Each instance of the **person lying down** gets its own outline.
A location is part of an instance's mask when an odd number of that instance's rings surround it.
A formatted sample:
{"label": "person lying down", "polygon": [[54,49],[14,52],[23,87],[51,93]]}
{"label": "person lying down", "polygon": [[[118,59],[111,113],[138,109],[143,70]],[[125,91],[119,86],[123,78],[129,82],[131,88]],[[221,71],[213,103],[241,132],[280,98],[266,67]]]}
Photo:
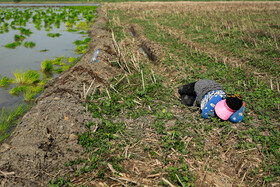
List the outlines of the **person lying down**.
{"label": "person lying down", "polygon": [[216,116],[223,120],[228,120],[235,123],[242,121],[246,105],[240,95],[236,94],[226,94],[224,90],[220,84],[212,80],[202,79],[198,81],[188,84],[182,86],[177,90],[180,95],[182,104],[189,106],[197,106],[201,108],[203,118],[210,118]]}

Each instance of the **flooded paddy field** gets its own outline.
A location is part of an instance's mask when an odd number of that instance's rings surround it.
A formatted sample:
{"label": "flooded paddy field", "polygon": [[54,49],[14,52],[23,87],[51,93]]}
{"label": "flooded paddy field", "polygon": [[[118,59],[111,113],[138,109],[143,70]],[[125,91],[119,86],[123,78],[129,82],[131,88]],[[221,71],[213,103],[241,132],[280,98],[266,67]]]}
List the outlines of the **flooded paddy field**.
{"label": "flooded paddy field", "polygon": [[2,111],[0,118],[0,142],[7,129],[10,133],[10,127],[6,128],[2,123],[5,116],[9,116],[8,111],[17,111],[18,106],[32,105],[33,101],[37,98],[44,89],[44,84],[49,80],[58,76],[62,72],[69,69],[73,65],[78,62],[82,55],[87,51],[90,40],[88,37],[88,31],[89,27],[93,22],[96,16],[95,13],[96,6],[48,7],[4,7],[2,3],[0,6],[0,111]]}
{"label": "flooded paddy field", "polygon": [[[51,76],[46,76],[41,71],[41,65],[44,60],[53,60],[59,57],[63,58],[61,63],[65,62],[69,63],[68,59],[72,56],[72,60],[80,56],[84,52],[77,49],[79,45],[72,43],[77,40],[82,41],[87,37],[87,29],[90,22],[93,21],[94,13],[95,8],[84,8],[52,8],[47,7],[33,8],[25,8],[21,7],[13,8],[7,8],[1,7],[0,11],[0,80],[4,77],[11,79],[15,78],[14,74],[17,70],[22,71],[32,70],[40,72],[42,78],[50,78]],[[11,81],[12,84],[5,85],[1,85],[0,90],[0,109],[5,106],[13,105],[14,102],[21,100],[22,96],[18,94],[14,95],[8,94],[11,88],[18,86]],[[47,75],[57,76],[61,72],[55,71]],[[59,68],[59,64],[57,63],[52,65]]]}

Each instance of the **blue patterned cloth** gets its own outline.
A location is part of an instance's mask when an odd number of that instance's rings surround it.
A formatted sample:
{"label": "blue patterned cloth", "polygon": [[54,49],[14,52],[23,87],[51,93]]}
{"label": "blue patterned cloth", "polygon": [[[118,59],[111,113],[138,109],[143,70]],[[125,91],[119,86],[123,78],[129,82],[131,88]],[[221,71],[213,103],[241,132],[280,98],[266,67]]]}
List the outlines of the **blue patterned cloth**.
{"label": "blue patterned cloth", "polygon": [[201,103],[202,115],[203,118],[209,118],[215,116],[215,114],[214,110],[217,103],[222,100],[226,97],[226,94],[221,90],[216,90],[208,93],[204,96]]}
{"label": "blue patterned cloth", "polygon": [[241,108],[230,116],[229,121],[236,123],[240,122],[241,121],[242,121],[244,115],[245,107],[246,106],[242,106]]}
{"label": "blue patterned cloth", "polygon": [[208,102],[210,101],[212,97],[216,95],[220,95],[222,99],[225,99],[226,97],[226,95],[224,91],[222,90],[213,90],[215,91],[211,91],[206,94],[201,101],[201,105],[200,106],[201,110],[203,110]]}

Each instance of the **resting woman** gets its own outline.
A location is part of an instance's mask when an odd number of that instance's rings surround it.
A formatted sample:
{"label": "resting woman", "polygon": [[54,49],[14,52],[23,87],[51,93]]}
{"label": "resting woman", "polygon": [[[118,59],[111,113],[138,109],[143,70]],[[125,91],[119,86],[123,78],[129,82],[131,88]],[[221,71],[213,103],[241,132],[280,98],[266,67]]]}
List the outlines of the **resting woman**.
{"label": "resting woman", "polygon": [[178,91],[181,96],[181,102],[188,106],[199,106],[202,112],[202,118],[209,118],[216,115],[223,120],[229,120],[236,123],[239,122],[243,119],[245,107],[245,103],[240,96],[236,94],[234,95],[227,95],[220,84],[212,80],[203,80],[203,79],[196,82],[181,86]]}

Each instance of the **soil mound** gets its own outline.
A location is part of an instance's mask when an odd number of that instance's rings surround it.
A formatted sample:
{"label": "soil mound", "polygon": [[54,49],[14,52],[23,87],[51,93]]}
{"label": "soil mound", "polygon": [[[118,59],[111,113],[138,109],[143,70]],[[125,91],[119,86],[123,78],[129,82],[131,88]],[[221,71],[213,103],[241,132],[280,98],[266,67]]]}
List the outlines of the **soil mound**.
{"label": "soil mound", "polygon": [[[116,57],[112,47],[113,42],[110,32],[105,29],[106,19],[99,6],[97,13],[99,16],[89,30],[89,36],[92,38],[89,51],[82,57],[81,61],[59,77],[48,82],[43,93],[36,101],[36,105],[25,115],[13,134],[7,141],[0,146],[0,152],[1,156],[0,163],[0,183],[3,186],[46,186],[51,179],[55,178],[58,174],[62,175],[70,170],[76,168],[65,167],[64,163],[78,157],[83,148],[78,143],[78,135],[84,131],[84,127],[91,119],[91,114],[86,112],[83,105],[84,99],[84,95],[93,91],[98,87],[102,90],[106,85],[107,81],[114,76],[117,72],[110,64],[109,60]],[[97,48],[100,48],[99,62],[90,63],[90,59]]]}

